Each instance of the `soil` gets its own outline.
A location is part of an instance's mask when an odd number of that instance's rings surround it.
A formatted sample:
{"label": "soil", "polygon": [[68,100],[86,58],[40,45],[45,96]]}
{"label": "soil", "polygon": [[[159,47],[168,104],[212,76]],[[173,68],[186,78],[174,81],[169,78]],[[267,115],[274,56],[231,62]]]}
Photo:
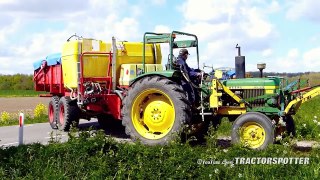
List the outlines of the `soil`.
{"label": "soil", "polygon": [[33,111],[38,104],[42,103],[46,106],[48,106],[48,103],[50,99],[50,97],[11,97],[9,98],[0,98],[0,113],[4,111],[11,113],[17,113],[21,111],[26,112],[33,112]]}

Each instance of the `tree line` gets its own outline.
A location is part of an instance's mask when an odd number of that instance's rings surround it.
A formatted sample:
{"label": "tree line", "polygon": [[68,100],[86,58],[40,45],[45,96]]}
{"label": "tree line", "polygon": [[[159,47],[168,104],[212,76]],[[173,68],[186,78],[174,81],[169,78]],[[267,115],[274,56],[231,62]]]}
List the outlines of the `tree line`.
{"label": "tree line", "polygon": [[[291,78],[289,77],[298,77],[304,75],[309,75],[310,73],[314,73],[312,72],[302,72],[290,73],[282,72],[284,73],[272,72],[263,72],[263,75],[264,77],[269,76],[274,76],[287,77]],[[247,72],[249,73],[253,76],[251,77],[260,77],[260,73],[259,71],[256,71],[252,72]]]}
{"label": "tree line", "polygon": [[33,82],[33,75],[20,74],[8,75],[4,75],[0,74],[0,90],[32,90],[34,89]]}
{"label": "tree line", "polygon": [[[4,75],[0,74],[0,90],[32,90],[34,89],[33,80],[33,75],[20,74],[8,75]],[[267,72],[263,73],[263,75],[264,77],[269,76],[276,76],[291,77],[295,77],[299,76],[306,75],[310,74],[310,72],[306,72],[302,73],[303,72],[295,73],[284,73],[270,72]],[[260,72],[258,71],[254,72],[247,72],[249,73],[253,76],[251,77],[258,77],[260,76]]]}

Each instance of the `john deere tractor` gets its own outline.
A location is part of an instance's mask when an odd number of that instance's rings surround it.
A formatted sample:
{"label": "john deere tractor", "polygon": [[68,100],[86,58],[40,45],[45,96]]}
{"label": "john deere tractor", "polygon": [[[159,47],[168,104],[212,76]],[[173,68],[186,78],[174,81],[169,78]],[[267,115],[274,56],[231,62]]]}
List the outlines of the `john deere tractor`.
{"label": "john deere tractor", "polygon": [[[273,143],[276,136],[283,133],[290,135],[295,135],[292,115],[296,113],[302,103],[319,94],[320,87],[310,87],[301,89],[297,88],[300,82],[297,81],[289,84],[282,77],[250,78],[245,78],[245,71],[244,56],[240,56],[240,47],[238,56],[235,59],[236,78],[227,80],[219,80],[201,70],[202,77],[199,84],[193,83],[188,74],[176,64],[176,58],[174,55],[174,49],[185,48],[195,48],[197,64],[199,69],[199,59],[198,40],[196,35],[177,31],[170,33],[152,33],[148,32],[144,34],[143,43],[143,61],[140,75],[131,80],[122,102],[122,122],[125,127],[126,133],[134,139],[139,139],[143,143],[151,145],[161,144],[165,144],[172,139],[175,132],[179,132],[184,125],[190,125],[189,127],[200,123],[206,126],[210,124],[219,124],[222,117],[226,117],[233,122],[232,131],[232,142],[243,144],[253,149],[264,149],[269,144]],[[164,71],[146,72],[145,56],[146,45],[151,44],[155,45],[161,43],[169,43],[169,49],[168,62]],[[190,102],[186,91],[181,85],[182,80],[189,83],[194,93],[197,93],[198,97],[195,102]],[[182,41],[176,38],[183,36]],[[277,129],[279,123],[283,125]]]}

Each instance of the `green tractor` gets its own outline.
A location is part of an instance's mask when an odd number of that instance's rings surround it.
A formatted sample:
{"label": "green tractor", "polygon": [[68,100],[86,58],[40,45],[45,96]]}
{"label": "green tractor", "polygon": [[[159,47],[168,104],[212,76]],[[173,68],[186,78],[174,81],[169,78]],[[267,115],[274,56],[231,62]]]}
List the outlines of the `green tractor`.
{"label": "green tractor", "polygon": [[[165,144],[172,140],[174,133],[179,132],[186,124],[190,127],[201,127],[206,130],[210,124],[218,125],[222,118],[226,117],[233,122],[232,131],[232,143],[241,143],[252,149],[264,149],[270,144],[274,142],[275,137],[284,133],[295,135],[295,129],[292,115],[295,114],[302,103],[316,96],[320,93],[320,87],[311,87],[299,89],[300,85],[298,81],[288,84],[285,79],[278,77],[254,78],[245,78],[244,57],[240,55],[240,47],[238,56],[236,56],[236,79],[223,80],[219,80],[213,76],[200,70],[202,75],[199,83],[195,84],[190,78],[187,72],[177,66],[174,54],[174,49],[185,48],[195,48],[198,66],[199,70],[199,57],[198,40],[196,35],[177,31],[170,33],[154,33],[148,32],[144,34],[143,57],[143,65],[141,74],[131,80],[122,102],[122,123],[125,127],[126,134],[130,135],[132,139],[139,139],[142,143],[150,145]],[[161,43],[168,43],[170,52],[168,56],[168,61],[165,71],[146,72],[145,57],[144,59],[145,48],[147,44],[158,44]],[[186,91],[181,84],[181,79],[189,83],[193,91],[198,97],[195,102],[190,102]],[[177,36],[183,36],[182,40],[177,40]],[[278,127],[279,122],[284,127]],[[205,131],[198,130],[204,134]],[[307,93],[301,93],[307,90]]]}

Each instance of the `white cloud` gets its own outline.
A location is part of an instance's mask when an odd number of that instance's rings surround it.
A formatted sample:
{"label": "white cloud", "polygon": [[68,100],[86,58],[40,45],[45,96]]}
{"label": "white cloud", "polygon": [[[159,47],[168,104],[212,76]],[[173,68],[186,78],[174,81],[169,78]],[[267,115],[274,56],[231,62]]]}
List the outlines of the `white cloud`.
{"label": "white cloud", "polygon": [[153,31],[157,33],[170,33],[172,31],[171,28],[165,25],[156,25]]}
{"label": "white cloud", "polygon": [[271,57],[264,61],[265,62],[267,66],[265,71],[268,72],[286,72],[290,73],[295,72],[303,72],[310,71],[310,68],[306,67],[302,61],[302,58],[301,53],[294,48],[295,49],[290,49],[284,57]]}
{"label": "white cloud", "polygon": [[15,20],[8,25],[6,26],[0,27],[0,45],[1,45],[5,44],[6,40],[7,37],[12,34],[16,32],[21,26],[21,20],[19,19],[17,19]]}
{"label": "white cloud", "polygon": [[310,50],[305,53],[304,52],[303,59],[303,64],[309,69],[305,71],[319,71],[320,67],[320,47],[318,47],[316,48],[310,49]]}
{"label": "white cloud", "polygon": [[[198,35],[200,43],[201,63],[212,64],[216,67],[220,67],[225,66],[234,67],[234,57],[236,54],[235,44],[239,44],[242,48],[242,54],[246,55],[251,52],[262,51],[270,48],[272,43],[277,37],[277,32],[274,26],[268,19],[269,14],[279,11],[279,4],[273,0],[271,4],[264,0],[258,1],[234,0],[229,1],[217,0],[204,0],[200,3],[196,0],[189,0],[185,2],[180,10],[184,13],[184,25],[183,30]],[[253,62],[248,59],[248,65]]]}
{"label": "white cloud", "polygon": [[288,58],[293,59],[297,59],[299,56],[299,50],[296,48],[292,49],[288,52]]}
{"label": "white cloud", "polygon": [[18,17],[26,19],[29,18],[52,19],[61,19],[69,17],[76,17],[80,13],[85,11],[88,6],[88,1],[84,0],[67,0],[69,1],[61,0],[50,1],[32,0],[16,0],[9,3],[0,3],[0,14],[6,14],[14,17]]}
{"label": "white cloud", "polygon": [[273,54],[273,50],[269,48],[262,51],[262,56],[265,57],[269,57]]}
{"label": "white cloud", "polygon": [[[77,7],[70,6],[70,11],[64,11],[63,8],[55,4],[53,8],[59,13],[62,13],[59,18],[55,17],[55,13],[48,13],[44,15],[47,20],[46,29],[39,31],[42,33],[36,32],[31,32],[24,36],[18,41],[11,41],[15,34],[21,33],[20,29],[28,29],[32,22],[39,20],[38,16],[46,13],[41,10],[33,12],[31,6],[24,10],[17,5],[7,7],[16,8],[17,15],[10,24],[0,27],[0,45],[6,45],[7,52],[10,52],[10,56],[4,51],[0,51],[0,62],[7,60],[10,66],[0,66],[0,73],[13,73],[22,72],[30,74],[33,72],[32,63],[37,60],[44,58],[49,54],[53,53],[60,52],[63,44],[69,36],[75,33],[84,37],[99,39],[110,42],[113,35],[118,39],[116,40],[141,41],[141,33],[139,31],[139,21],[137,20],[143,11],[137,6],[129,5],[126,0],[112,0],[107,2],[99,0],[88,1],[86,8],[84,8],[76,3],[72,4]],[[28,0],[29,6],[37,4],[36,2],[40,3],[39,7],[50,4],[39,0]],[[22,22],[20,21],[22,13],[26,15]],[[59,28],[54,24],[63,24],[63,27]],[[65,1],[59,0],[56,3],[64,2]],[[4,8],[0,3],[0,10]],[[9,14],[2,11],[0,14]],[[60,12],[58,8],[62,8]]]}
{"label": "white cloud", "polygon": [[220,21],[221,19],[226,20],[229,16],[233,16],[236,12],[237,11],[236,9],[239,2],[239,0],[234,0],[224,1],[218,0],[214,1],[210,0],[203,0],[199,2],[198,0],[188,0],[182,7],[182,11],[184,12],[185,18],[186,19],[190,21],[208,21],[212,20],[216,21],[216,20]]}
{"label": "white cloud", "polygon": [[277,61],[274,63],[273,63],[269,61],[267,64],[270,68],[267,68],[267,71],[278,72],[295,72],[302,68],[300,59],[302,58],[299,56],[300,54],[298,50],[299,49],[294,48],[289,50],[286,57],[282,57],[274,59]]}
{"label": "white cloud", "polygon": [[257,8],[249,8],[251,9],[247,9],[243,10],[243,14],[246,18],[247,16],[247,20],[242,23],[241,28],[246,33],[249,38],[264,38],[271,34],[272,28],[272,27],[271,23],[267,21],[263,18],[263,14],[261,14]]}
{"label": "white cloud", "polygon": [[270,6],[268,6],[267,11],[271,13],[274,13],[280,11],[282,9],[278,1],[276,0],[274,0],[272,1]]}
{"label": "white cloud", "polygon": [[301,0],[295,0],[293,1],[289,1],[288,4],[289,9],[288,10],[286,14],[286,17],[291,20],[296,20],[301,18],[305,18],[314,21],[319,22],[320,20],[319,8],[320,6],[320,1],[308,0],[299,1]]}
{"label": "white cloud", "polygon": [[151,2],[156,5],[162,5],[166,4],[166,0],[152,0]]}

